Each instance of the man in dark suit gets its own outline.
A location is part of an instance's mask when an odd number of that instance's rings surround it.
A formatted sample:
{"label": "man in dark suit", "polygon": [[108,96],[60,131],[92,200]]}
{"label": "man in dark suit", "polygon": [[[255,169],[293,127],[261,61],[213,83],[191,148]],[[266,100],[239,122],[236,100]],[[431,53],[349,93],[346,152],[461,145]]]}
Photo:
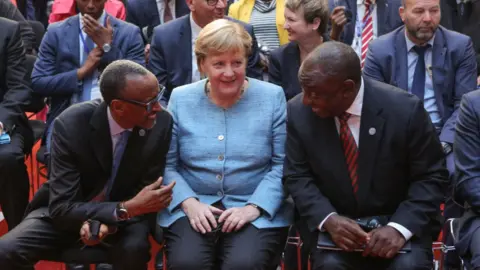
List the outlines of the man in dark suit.
{"label": "man in dark suit", "polygon": [[185,0],[158,0],[160,1],[152,0],[129,0],[127,4],[127,21],[139,27],[146,33],[149,40],[153,33],[153,29],[157,26],[168,22],[174,19],[187,15],[190,11]]}
{"label": "man in dark suit", "polygon": [[10,229],[16,226],[22,219],[29,197],[29,179],[24,160],[25,154],[30,152],[33,144],[33,133],[25,115],[25,106],[28,105],[31,95],[31,90],[28,84],[25,80],[26,75],[25,52],[20,34],[20,27],[19,23],[5,18],[0,18],[0,61],[0,134],[5,133],[10,136],[10,143],[0,144],[0,204],[7,223]]}
{"label": "man in dark suit", "polygon": [[456,164],[455,185],[456,183],[455,198],[459,203],[467,205],[469,209],[460,219],[456,221],[455,232],[457,234],[455,246],[457,252],[467,263],[471,267],[467,269],[480,269],[480,229],[480,218],[479,214],[480,206],[480,162],[479,158],[480,148],[480,132],[479,128],[480,110],[480,91],[477,90],[464,95],[461,104],[457,122],[454,151]]}
{"label": "man in dark suit", "polygon": [[[314,248],[312,252],[313,269],[431,269],[432,263],[431,238],[431,224],[439,209],[447,176],[440,144],[434,128],[420,101],[414,96],[389,85],[361,77],[360,60],[350,46],[337,42],[328,42],[321,45],[304,60],[299,72],[299,79],[304,92],[289,101],[288,108],[286,155],[284,167],[284,184],[293,198],[302,219],[306,221],[311,232],[329,234],[336,246],[345,251],[364,249],[364,253],[321,250]],[[379,215],[388,220],[383,226],[367,233],[355,222],[356,218],[366,218]],[[396,254],[408,240],[411,245],[411,251],[405,254]]]}
{"label": "man in dark suit", "polygon": [[259,63],[260,59],[258,46],[252,26],[225,16],[226,0],[186,0],[191,12],[190,14],[177,19],[167,24],[157,26],[154,31],[150,51],[150,57],[148,63],[148,67],[155,75],[160,83],[166,86],[167,90],[163,101],[165,105],[167,104],[172,90],[177,87],[200,80],[202,77],[198,70],[196,58],[194,54],[193,47],[195,41],[199,33],[204,26],[216,19],[225,18],[236,22],[243,25],[252,37],[253,41],[252,48],[252,52],[248,59],[247,76],[253,78],[262,79],[262,69]]}
{"label": "man in dark suit", "polygon": [[478,31],[480,24],[480,0],[441,0],[442,17],[441,21],[441,25],[451,30],[459,32],[468,36],[472,39],[474,49],[476,53],[477,67],[477,84],[480,85],[480,31]]}
{"label": "man in dark suit", "polygon": [[34,92],[50,98],[50,110],[47,120],[46,140],[47,152],[50,148],[51,123],[61,112],[73,104],[101,97],[98,85],[98,78],[105,67],[114,60],[127,59],[144,65],[144,45],[139,29],[133,25],[117,19],[107,14],[104,10],[106,0],[96,1],[86,1],[76,0],[80,14],[69,18],[61,22],[50,25],[41,44],[38,55],[32,74],[32,87]]}
{"label": "man in dark suit", "polygon": [[0,17],[2,17],[13,20],[19,22],[20,27],[20,31],[23,42],[24,47],[27,53],[31,52],[36,38],[32,28],[28,22],[27,22],[22,14],[14,4],[9,0],[0,0]]}
{"label": "man in dark suit", "polygon": [[[99,82],[104,102],[98,99],[73,106],[64,111],[54,122],[49,179],[36,194],[29,207],[31,211],[21,224],[0,239],[0,265],[7,270],[34,264],[39,260],[53,256],[60,250],[73,246],[78,243],[79,236],[86,245],[97,245],[101,241],[108,243],[114,269],[147,269],[150,247],[148,236],[150,231],[149,219],[155,219],[156,213],[170,204],[173,185],[160,187],[165,164],[165,156],[169,148],[172,125],[172,118],[169,113],[163,110],[159,103],[162,93],[153,74],[138,64],[125,60],[119,60],[108,66],[103,73]],[[89,228],[92,219],[101,223],[99,239],[92,239]]]}

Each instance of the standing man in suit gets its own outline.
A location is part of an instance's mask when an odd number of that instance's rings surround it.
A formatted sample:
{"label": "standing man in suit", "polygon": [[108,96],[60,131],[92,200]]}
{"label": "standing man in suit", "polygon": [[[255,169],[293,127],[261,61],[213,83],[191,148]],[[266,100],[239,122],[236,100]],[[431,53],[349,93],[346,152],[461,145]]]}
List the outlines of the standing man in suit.
{"label": "standing man in suit", "polygon": [[24,158],[25,154],[30,152],[33,144],[33,133],[26,117],[24,109],[31,97],[31,90],[25,78],[26,77],[25,52],[20,33],[20,23],[4,18],[0,18],[0,63],[0,137],[4,132],[10,136],[10,143],[0,144],[0,204],[9,228],[12,229],[21,221],[29,199],[29,179],[27,169],[24,162]]}
{"label": "standing man in suit", "polygon": [[[87,245],[98,245],[100,240],[111,245],[109,249],[114,269],[146,269],[149,258],[150,246],[148,238],[150,230],[149,221],[154,221],[157,212],[170,204],[173,185],[161,186],[161,177],[164,171],[165,159],[170,144],[172,128],[172,118],[168,112],[163,111],[159,103],[162,94],[155,76],[139,64],[129,61],[121,60],[113,63],[106,68],[100,80],[100,88],[104,102],[98,99],[71,107],[63,112],[54,122],[49,179],[36,194],[30,206],[31,211],[22,223],[9,233],[0,238],[0,265],[7,270],[32,265],[43,258],[53,256],[60,250],[74,246],[79,238]],[[95,240],[90,237],[90,225],[92,219],[101,223],[99,240]]]}
{"label": "standing man in suit", "polygon": [[[360,60],[350,46],[337,42],[328,42],[321,45],[304,60],[299,72],[299,79],[304,92],[291,100],[288,105],[286,156],[284,168],[284,184],[292,196],[300,215],[306,222],[311,232],[330,235],[337,247],[345,251],[364,248],[363,254],[359,252],[327,251],[314,248],[312,254],[313,269],[421,269],[431,269],[432,264],[431,237],[431,224],[439,209],[440,202],[443,197],[443,186],[448,175],[444,165],[444,157],[436,132],[419,100],[414,96],[389,85],[362,77]],[[389,223],[368,233],[355,223],[357,218],[368,218],[374,216],[383,216]],[[411,245],[411,251],[405,254],[396,255],[408,240]]]}
{"label": "standing man in suit", "polygon": [[[361,59],[362,67],[364,63],[369,43],[373,40],[393,30],[402,25],[402,20],[398,14],[398,10],[401,5],[401,0],[329,0],[330,10],[332,14],[331,19],[332,26],[331,37],[332,40],[340,40],[349,45],[351,45]],[[343,2],[346,6],[340,6]]]}
{"label": "standing man in suit", "polygon": [[480,131],[479,127],[480,111],[480,91],[476,90],[464,95],[462,101],[460,108],[457,122],[454,148],[456,165],[455,184],[455,197],[456,201],[462,204],[468,205],[469,208],[462,217],[454,222],[459,222],[454,226],[457,236],[455,245],[457,253],[466,261],[470,269],[480,269],[480,229],[480,216],[478,215],[480,208],[480,162],[479,158],[480,148]]}
{"label": "standing man in suit", "polygon": [[165,85],[168,90],[164,97],[163,104],[167,104],[172,90],[177,87],[194,82],[199,81],[203,75],[199,72],[196,58],[193,48],[195,41],[203,27],[214,20],[224,18],[231,20],[243,25],[252,37],[252,52],[249,56],[247,70],[247,76],[253,78],[262,79],[262,69],[259,62],[260,61],[258,45],[254,33],[253,27],[247,24],[225,16],[226,0],[186,0],[190,10],[190,14],[177,19],[168,24],[160,25],[155,28],[152,40],[148,64],[148,68],[154,73],[160,84]]}
{"label": "standing man in suit", "polygon": [[80,13],[61,22],[53,24],[48,28],[39,50],[39,54],[32,73],[32,85],[33,91],[50,98],[51,105],[47,121],[46,142],[48,151],[50,144],[52,121],[64,110],[73,104],[94,99],[101,97],[98,83],[98,79],[103,69],[111,62],[121,59],[127,59],[144,65],[144,47],[139,28],[117,19],[107,14],[104,10],[105,0],[76,0]]}

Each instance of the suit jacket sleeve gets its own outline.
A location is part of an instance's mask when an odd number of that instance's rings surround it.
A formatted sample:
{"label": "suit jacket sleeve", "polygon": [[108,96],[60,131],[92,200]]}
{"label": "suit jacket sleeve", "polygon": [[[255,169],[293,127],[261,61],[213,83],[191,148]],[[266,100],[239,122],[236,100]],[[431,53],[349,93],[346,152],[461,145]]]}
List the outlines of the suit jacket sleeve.
{"label": "suit jacket sleeve", "polygon": [[[18,123],[19,119],[24,116],[24,112],[23,108],[28,105],[31,95],[31,90],[25,80],[26,69],[25,62],[25,53],[20,35],[20,29],[18,23],[12,30],[12,37],[5,46],[6,50],[4,54],[6,61],[6,66],[5,83],[7,90],[0,104],[0,120],[3,124],[5,129],[12,129],[14,124]],[[10,31],[5,29],[2,31]]]}
{"label": "suit jacket sleeve", "polygon": [[282,183],[282,173],[285,154],[286,124],[286,102],[283,92],[280,88],[276,95],[273,110],[273,120],[271,132],[272,132],[272,156],[271,160],[272,168],[263,178],[247,202],[255,204],[265,211],[268,218],[273,219],[285,200],[286,196]]}
{"label": "suit jacket sleeve", "polygon": [[138,27],[127,27],[123,33],[128,36],[126,41],[125,41],[128,47],[126,53],[124,53],[118,48],[118,44],[112,43],[111,49],[108,53],[104,53],[100,61],[100,65],[107,67],[106,66],[116,60],[123,59],[130,60],[135,62],[145,67],[144,45],[142,36]]}
{"label": "suit jacket sleeve", "polygon": [[20,11],[9,1],[0,1],[0,17],[7,18],[19,22],[20,26],[21,37],[22,37],[26,51],[29,52],[32,50],[32,47],[35,42],[35,34],[31,26],[26,20]]}
{"label": "suit jacket sleeve", "polygon": [[68,133],[62,118],[57,118],[53,124],[50,167],[50,179],[49,177],[50,188],[49,213],[52,219],[61,222],[72,222],[81,223],[89,219],[97,220],[108,225],[116,225],[116,219],[114,216],[117,202],[84,202],[85,194],[82,194],[81,179],[81,175],[75,160],[73,151],[69,148],[69,140]]}
{"label": "suit jacket sleeve", "polygon": [[383,68],[382,68],[380,56],[378,54],[383,50],[379,50],[376,45],[377,45],[375,41],[373,41],[369,46],[369,47],[365,61],[363,71],[363,75],[374,80],[381,81],[379,82],[389,83],[386,79],[383,73]]}
{"label": "suit jacket sleeve", "polygon": [[126,7],[127,11],[126,21],[135,25],[140,26],[140,21],[136,13],[137,9],[136,8],[136,1],[129,0],[127,3]]}
{"label": "suit jacket sleeve", "polygon": [[269,82],[277,85],[282,86],[281,73],[281,67],[280,60],[281,54],[280,56],[281,51],[275,50],[274,50],[271,54],[269,58],[269,66],[268,70],[269,76]]}
{"label": "suit jacket sleeve", "polygon": [[300,214],[301,218],[305,219],[309,228],[312,232],[316,230],[322,221],[331,213],[336,211],[327,197],[326,198],[315,184],[315,177],[310,169],[309,158],[305,150],[309,146],[304,145],[300,137],[294,122],[295,116],[299,114],[292,109],[294,104],[290,101],[288,105],[287,119],[287,137],[285,150],[286,154],[284,165],[283,182],[287,190],[294,200],[296,208]]}
{"label": "suit jacket sleeve", "polygon": [[457,118],[459,105],[460,105],[461,99],[464,94],[474,90],[477,88],[477,83],[475,74],[477,73],[477,65],[475,56],[475,52],[473,48],[473,44],[470,38],[469,39],[462,57],[456,69],[455,74],[455,80],[453,100],[454,111],[450,117],[445,123],[442,129],[440,136],[440,141],[451,143],[454,141],[455,126]]}
{"label": "suit jacket sleeve", "polygon": [[185,179],[178,173],[178,169],[181,165],[179,155],[178,124],[181,121],[178,116],[177,111],[176,104],[176,100],[177,96],[173,94],[168,105],[168,109],[173,117],[173,125],[171,142],[169,151],[167,155],[167,160],[166,164],[164,180],[164,184],[167,185],[173,181],[177,181],[173,190],[173,198],[168,208],[169,212],[174,212],[181,204],[185,200],[189,198],[198,198],[197,194],[193,190],[189,185]]}
{"label": "suit jacket sleeve", "polygon": [[252,50],[248,60],[247,75],[249,77],[257,79],[262,80],[263,76],[263,72],[260,63],[260,58],[258,45],[255,34],[254,35],[254,30],[253,26],[249,25],[248,24],[247,29],[252,38]]}
{"label": "suit jacket sleeve", "polygon": [[472,207],[478,211],[480,208],[480,161],[478,157],[480,156],[480,138],[479,134],[480,126],[478,111],[478,107],[475,109],[476,104],[471,101],[469,96],[465,95],[462,101],[457,121],[454,148],[454,153],[456,168],[455,176],[456,188],[456,197],[466,202]]}
{"label": "suit jacket sleeve", "polygon": [[56,61],[57,49],[61,43],[61,36],[59,38],[57,25],[51,25],[47,31],[42,41],[32,73],[32,85],[33,91],[45,96],[64,95],[69,95],[81,91],[82,89],[77,77],[77,69],[69,70],[70,71],[57,72],[57,59]]}
{"label": "suit jacket sleeve", "polygon": [[148,69],[155,75],[157,79],[160,84],[166,87],[165,93],[163,97],[162,96],[162,101],[166,104],[171,93],[173,89],[169,89],[168,76],[164,53],[163,49],[161,45],[161,37],[159,33],[158,28],[156,28],[153,34],[151,43],[149,59],[148,64]]}
{"label": "suit jacket sleeve", "polygon": [[444,154],[434,127],[428,114],[423,107],[422,101],[417,100],[413,109],[410,113],[406,139],[409,162],[410,179],[404,179],[410,183],[406,199],[400,204],[390,220],[403,226],[415,235],[421,235],[422,231],[429,226],[430,221],[438,214],[441,202],[444,198],[444,189],[448,180],[448,172],[445,166],[445,159]]}

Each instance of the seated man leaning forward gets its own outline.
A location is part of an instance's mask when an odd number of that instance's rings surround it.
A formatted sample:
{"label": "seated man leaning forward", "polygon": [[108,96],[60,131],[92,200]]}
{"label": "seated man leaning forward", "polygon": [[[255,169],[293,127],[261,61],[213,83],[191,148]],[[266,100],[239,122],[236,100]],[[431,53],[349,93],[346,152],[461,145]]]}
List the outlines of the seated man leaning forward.
{"label": "seated man leaning forward", "polygon": [[[353,49],[344,43],[328,42],[319,46],[305,59],[300,68],[299,79],[303,92],[288,102],[286,155],[284,169],[284,182],[293,199],[301,217],[314,235],[319,235],[319,244],[340,250],[331,251],[314,247],[311,254],[313,270],[347,270],[368,269],[409,270],[432,269],[432,235],[436,234],[432,228],[443,196],[443,189],[448,177],[441,145],[433,125],[420,100],[415,96],[397,88],[362,76],[360,61]],[[370,220],[377,220],[381,227],[371,228]],[[398,254],[401,249],[408,247],[405,254]]]}
{"label": "seated man leaning forward", "polygon": [[[170,204],[174,182],[167,186],[161,186],[166,154],[169,148],[173,121],[169,113],[162,110],[159,102],[162,92],[154,75],[140,65],[128,60],[118,60],[108,66],[101,75],[100,86],[103,102],[99,99],[77,104],[67,109],[58,116],[54,122],[52,137],[51,168],[48,180],[35,195],[30,205],[31,213],[13,230],[0,238],[0,269],[5,270],[21,269],[31,267],[39,260],[55,258],[62,250],[74,247],[100,245],[109,252],[114,269],[136,270],[146,269],[149,258],[150,246],[148,238],[150,231],[149,220],[155,219],[156,213]],[[90,229],[100,223],[98,238],[93,238]]]}
{"label": "seated man leaning forward", "polygon": [[287,203],[281,180],[284,156],[286,105],[284,94],[280,87],[245,76],[247,61],[252,42],[250,36],[241,25],[224,19],[219,19],[208,24],[200,33],[195,45],[195,51],[200,71],[206,75],[207,79],[177,88],[173,91],[168,108],[174,119],[171,147],[168,154],[164,180],[167,185],[176,180],[172,204],[159,214],[159,224],[166,228],[165,232],[168,269],[178,270],[227,269],[231,270],[270,269],[279,263],[281,254],[285,244],[288,228],[293,218],[293,206]]}

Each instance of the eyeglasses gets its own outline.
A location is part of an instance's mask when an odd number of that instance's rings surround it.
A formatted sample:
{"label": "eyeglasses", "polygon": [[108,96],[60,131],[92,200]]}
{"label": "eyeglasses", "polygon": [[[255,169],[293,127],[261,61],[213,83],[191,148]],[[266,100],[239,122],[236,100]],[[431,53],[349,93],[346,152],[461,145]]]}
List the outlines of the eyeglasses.
{"label": "eyeglasses", "polygon": [[162,85],[159,84],[159,89],[160,89],[156,97],[147,102],[146,103],[128,99],[117,98],[119,100],[132,104],[144,107],[146,109],[147,113],[151,113],[153,109],[154,106],[158,103],[159,103],[162,98],[166,88]]}
{"label": "eyeglasses", "polygon": [[212,6],[216,6],[219,1],[225,2],[227,0],[206,0],[207,4],[207,5]]}

